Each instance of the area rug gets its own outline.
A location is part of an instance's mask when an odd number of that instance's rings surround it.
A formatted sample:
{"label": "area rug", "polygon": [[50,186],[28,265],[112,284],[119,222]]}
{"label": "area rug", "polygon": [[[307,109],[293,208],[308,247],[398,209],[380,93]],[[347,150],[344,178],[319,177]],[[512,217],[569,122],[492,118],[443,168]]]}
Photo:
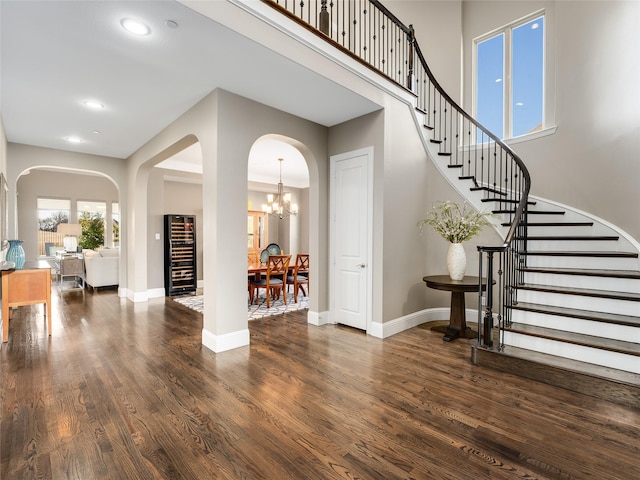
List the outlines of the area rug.
{"label": "area rug", "polygon": [[[308,297],[298,296],[298,302],[294,303],[293,292],[287,294],[287,304],[285,305],[282,299],[272,300],[269,309],[266,305],[266,299],[264,295],[260,296],[257,304],[248,305],[248,319],[251,320],[285,313],[308,308]],[[194,295],[190,296],[174,297],[173,300],[187,307],[200,313],[203,313],[203,295]]]}

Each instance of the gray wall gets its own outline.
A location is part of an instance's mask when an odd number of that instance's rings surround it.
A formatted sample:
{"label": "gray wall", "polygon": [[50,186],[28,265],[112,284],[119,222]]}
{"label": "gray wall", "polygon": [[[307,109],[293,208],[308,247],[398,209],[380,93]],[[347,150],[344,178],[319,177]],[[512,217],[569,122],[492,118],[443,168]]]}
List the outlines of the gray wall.
{"label": "gray wall", "polygon": [[[148,224],[147,251],[149,256],[148,267],[148,284],[150,289],[164,288],[164,214],[195,215],[196,219],[196,246],[197,280],[202,280],[204,274],[203,269],[203,250],[202,205],[202,187],[199,175],[189,174],[180,174],[176,172],[159,168],[155,168],[151,171],[148,183],[148,211],[147,220]],[[166,180],[165,175],[173,178],[182,176],[184,181]]]}
{"label": "gray wall", "polygon": [[547,48],[546,81],[552,97],[547,106],[545,117],[558,130],[552,135],[512,145],[525,162],[532,176],[532,194],[566,204],[596,215],[624,229],[636,239],[640,239],[640,216],[636,213],[640,201],[640,164],[638,157],[640,142],[640,47],[638,36],[640,1],[539,1],[531,2],[474,1],[464,3],[465,105],[471,108],[471,53],[473,38],[544,7],[547,14]]}

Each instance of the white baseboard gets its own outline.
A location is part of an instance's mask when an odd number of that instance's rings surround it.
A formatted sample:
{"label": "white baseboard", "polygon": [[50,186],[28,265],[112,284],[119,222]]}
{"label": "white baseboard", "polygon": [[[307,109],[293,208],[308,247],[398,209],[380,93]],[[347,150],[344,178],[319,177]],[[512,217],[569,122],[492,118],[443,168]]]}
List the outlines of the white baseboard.
{"label": "white baseboard", "polygon": [[131,301],[135,303],[140,302],[144,302],[148,301],[148,292],[136,292],[126,289],[119,289],[119,296],[124,297]]}
{"label": "white baseboard", "polygon": [[155,289],[151,289],[147,290],[147,296],[150,300],[152,298],[156,298],[165,297],[166,296],[164,288],[153,288]]}
{"label": "white baseboard", "polygon": [[308,311],[307,318],[307,323],[317,326],[321,326],[330,323],[330,311],[319,312],[313,311]]}
{"label": "white baseboard", "polygon": [[[382,324],[373,322],[367,331],[367,334],[375,337],[384,339],[401,332],[425,323],[435,321],[448,321],[450,316],[450,308],[446,307],[427,309],[417,312],[386,322]],[[478,311],[474,309],[466,309],[465,313],[468,323],[476,323]]]}
{"label": "white baseboard", "polygon": [[237,348],[249,345],[250,341],[250,336],[248,328],[222,335],[216,335],[206,329],[202,329],[202,344],[209,349],[216,353],[218,353]]}

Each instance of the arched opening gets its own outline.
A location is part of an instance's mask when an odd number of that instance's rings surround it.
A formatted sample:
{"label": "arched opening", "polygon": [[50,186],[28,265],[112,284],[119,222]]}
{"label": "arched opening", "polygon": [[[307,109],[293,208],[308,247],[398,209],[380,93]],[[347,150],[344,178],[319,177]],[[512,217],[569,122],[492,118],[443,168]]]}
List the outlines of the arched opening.
{"label": "arched opening", "polygon": [[[121,235],[120,208],[120,190],[115,181],[107,175],[100,172],[70,168],[39,166],[30,168],[20,173],[16,180],[16,211],[15,234],[22,240],[27,258],[50,256],[52,251],[47,251],[47,246],[62,247],[62,240],[57,232],[58,223],[76,224],[82,221],[84,240],[80,240],[80,246],[85,248],[108,247],[119,247]],[[93,225],[91,232],[85,230]]]}
{"label": "arched opening", "polygon": [[[291,255],[291,267],[295,264],[297,253],[310,253],[309,237],[310,209],[309,195],[310,183],[309,167],[298,141],[281,135],[269,134],[257,139],[251,146],[248,162],[247,203],[248,207],[247,244],[249,259],[254,251],[259,255],[268,244],[276,243],[284,254]],[[279,182],[283,184],[281,188],[289,197],[287,205],[279,205],[279,211],[274,211],[272,202],[277,200]],[[264,219],[265,227],[261,232],[256,229],[256,217]],[[309,288],[305,288],[307,300],[310,294]],[[254,314],[255,308],[251,307],[250,316]],[[299,302],[298,305],[306,305],[306,303]]]}
{"label": "arched opening", "polygon": [[[146,162],[140,167],[136,175],[146,194],[145,228],[146,250],[146,289],[148,298],[165,296],[164,273],[164,214],[192,215],[196,216],[196,271],[198,284],[202,283],[205,268],[203,258],[202,155],[200,144],[194,135],[187,135]],[[136,249],[137,254],[144,249]]]}

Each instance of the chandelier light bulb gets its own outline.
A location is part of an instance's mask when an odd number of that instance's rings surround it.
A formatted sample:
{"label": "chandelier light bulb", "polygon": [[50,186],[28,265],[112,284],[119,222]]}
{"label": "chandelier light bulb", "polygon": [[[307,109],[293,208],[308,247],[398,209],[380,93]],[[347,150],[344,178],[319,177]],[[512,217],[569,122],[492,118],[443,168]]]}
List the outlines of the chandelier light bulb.
{"label": "chandelier light bulb", "polygon": [[280,175],[276,194],[267,194],[267,200],[268,204],[262,204],[262,211],[267,213],[276,215],[281,219],[282,219],[290,215],[296,215],[298,212],[298,208],[297,204],[292,204],[292,196],[290,192],[284,193],[284,186],[282,180],[282,164],[284,160],[283,158],[278,158],[280,165]]}

